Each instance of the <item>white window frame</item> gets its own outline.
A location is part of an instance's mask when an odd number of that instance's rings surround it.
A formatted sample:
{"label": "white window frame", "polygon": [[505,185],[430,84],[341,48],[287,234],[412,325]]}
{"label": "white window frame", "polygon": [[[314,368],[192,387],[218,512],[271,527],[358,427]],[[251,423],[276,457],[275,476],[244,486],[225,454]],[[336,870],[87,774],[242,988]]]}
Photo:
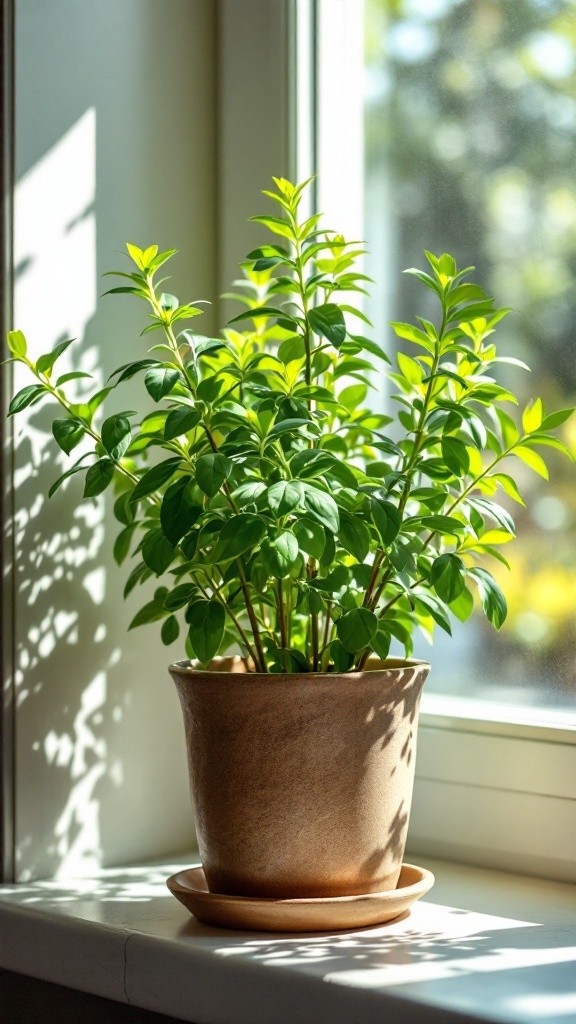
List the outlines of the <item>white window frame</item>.
{"label": "white window frame", "polygon": [[[576,723],[574,716],[558,714],[541,725],[529,718],[527,709],[503,707],[472,700],[444,698],[431,694],[423,697],[415,787],[408,849],[409,855],[424,854],[576,882]],[[315,18],[317,43],[316,96],[313,104],[317,118],[316,142],[319,206],[347,237],[362,238],[364,229],[363,148],[363,0],[316,0]]]}

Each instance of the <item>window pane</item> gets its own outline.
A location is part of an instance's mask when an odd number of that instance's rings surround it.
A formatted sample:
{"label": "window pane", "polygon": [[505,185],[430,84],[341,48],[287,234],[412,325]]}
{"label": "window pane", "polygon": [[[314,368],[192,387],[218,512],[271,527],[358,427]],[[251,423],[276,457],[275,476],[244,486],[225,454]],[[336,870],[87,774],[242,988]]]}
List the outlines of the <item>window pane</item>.
{"label": "window pane", "polygon": [[[369,312],[378,330],[393,344],[386,320],[412,321],[415,313],[427,316],[426,298],[417,282],[400,270],[423,265],[422,249],[453,252],[460,266],[476,265],[476,278],[498,302],[515,310],[498,329],[501,351],[527,360],[534,373],[513,370],[513,388],[526,398],[540,394],[548,407],[561,408],[574,403],[576,306],[576,4],[551,0],[366,0],[365,192],[369,274],[377,280]],[[439,633],[435,642],[431,688],[439,692],[542,707],[576,709],[576,467],[560,455],[551,461],[551,481],[547,483],[514,461],[530,511],[513,506],[520,539],[505,550],[513,572],[494,562],[490,566],[508,597],[509,618],[499,634],[477,613],[465,627],[455,625],[453,641]],[[560,435],[576,453],[576,422],[562,427]],[[424,642],[418,653],[431,654]],[[503,372],[504,385],[512,378]]]}

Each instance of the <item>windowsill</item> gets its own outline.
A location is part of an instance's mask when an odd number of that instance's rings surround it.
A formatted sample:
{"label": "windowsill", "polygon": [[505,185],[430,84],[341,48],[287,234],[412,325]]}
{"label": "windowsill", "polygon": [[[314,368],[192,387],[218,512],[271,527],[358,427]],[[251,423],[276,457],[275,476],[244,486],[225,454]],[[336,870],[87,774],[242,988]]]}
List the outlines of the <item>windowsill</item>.
{"label": "windowsill", "polygon": [[367,1024],[392,1012],[395,1024],[467,1020],[549,1024],[565,1024],[576,1015],[576,886],[418,858],[436,874],[436,888],[402,920],[352,933],[281,935],[221,930],[200,924],[166,891],[164,878],[193,858],[158,865],[102,871],[95,879],[5,886],[0,889],[0,967],[189,1021],[228,1024],[322,1024]]}

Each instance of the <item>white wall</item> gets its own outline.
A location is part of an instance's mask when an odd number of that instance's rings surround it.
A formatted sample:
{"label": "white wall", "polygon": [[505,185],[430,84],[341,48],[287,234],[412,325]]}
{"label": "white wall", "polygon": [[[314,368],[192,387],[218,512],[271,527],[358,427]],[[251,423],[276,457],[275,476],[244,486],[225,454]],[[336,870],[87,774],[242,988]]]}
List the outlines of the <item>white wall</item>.
{"label": "white wall", "polygon": [[[183,298],[215,297],[215,4],[208,0],[102,0],[88,4],[73,0],[16,0],[16,168],[15,235],[16,263],[15,326],[25,331],[36,356],[66,335],[80,338],[63,369],[85,368],[103,381],[117,365],[146,354],[146,342],[137,336],[145,321],[145,307],[129,297],[97,298],[104,288],[100,273],[121,266],[125,240],[182,249],[174,265],[174,291]],[[126,626],[140,603],[132,597],[127,607],[120,596],[129,569],[117,570],[110,553],[115,530],[108,502],[80,503],[80,477],[47,503],[47,488],[68,460],[57,456],[49,434],[51,415],[41,407],[17,422],[16,500],[18,533],[16,630],[17,652],[17,872],[21,879],[90,870],[95,866],[154,856],[191,845],[192,833],[180,712],[166,665],[183,651],[161,646],[156,626],[126,634]],[[134,407],[132,396],[142,385],[130,385],[110,403],[110,410]]]}

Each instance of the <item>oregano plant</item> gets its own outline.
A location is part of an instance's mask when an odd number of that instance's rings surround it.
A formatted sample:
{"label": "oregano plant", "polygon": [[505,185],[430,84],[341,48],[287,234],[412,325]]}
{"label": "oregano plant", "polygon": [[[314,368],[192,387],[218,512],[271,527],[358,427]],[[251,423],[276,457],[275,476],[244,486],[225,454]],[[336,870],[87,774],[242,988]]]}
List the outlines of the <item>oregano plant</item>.
{"label": "oregano plant", "polygon": [[[252,218],[269,230],[274,240],[249,253],[232,294],[244,307],[217,339],[197,333],[190,324],[202,312],[199,304],[181,303],[156,277],[175,252],[127,245],[131,268],[113,273],[122,280],[110,293],[137,297],[146,305],[148,321],[142,332],[155,342],[143,358],[117,368],[105,387],[80,404],[68,398],[68,386],[84,372],[57,373],[56,364],[71,342],[63,342],[34,362],[20,330],[8,335],[11,358],[27,365],[35,380],[12,399],[9,415],[48,400],[59,409],[52,427],[56,443],[68,457],[79,447],[82,453],[52,486],[50,496],[69,478],[82,473],[86,500],[114,489],[114,513],[121,526],[113,549],[117,563],[132,561],[124,596],[153,576],[162,582],[134,618],[130,628],[159,621],[163,643],[183,642],[188,655],[206,666],[216,655],[239,648],[249,667],[261,672],[346,672],[362,669],[372,653],[385,659],[395,637],[410,656],[414,629],[451,631],[451,618],[467,620],[477,599],[497,630],[506,618],[506,602],[488,567],[491,558],[506,563],[499,546],[515,534],[514,520],[499,498],[524,504],[513,473],[518,460],[546,478],[543,448],[570,452],[552,432],[572,414],[571,408],[546,414],[539,398],[526,405],[519,426],[508,410],[518,399],[492,375],[497,363],[525,364],[498,356],[492,335],[505,314],[449,255],[426,254],[428,270],[409,270],[434,297],[436,317],[391,325],[396,335],[412,346],[412,356],[399,351],[392,369],[381,341],[367,338],[368,320],[352,301],[369,280],[356,269],[362,248],[320,225],[320,215],[300,216],[301,201],[307,185],[274,178],[275,190],[263,193],[276,203],[277,215]],[[108,396],[137,374],[144,384],[141,414],[128,410],[103,418],[100,408]],[[390,416],[378,411],[373,371],[386,372],[396,392]]]}

